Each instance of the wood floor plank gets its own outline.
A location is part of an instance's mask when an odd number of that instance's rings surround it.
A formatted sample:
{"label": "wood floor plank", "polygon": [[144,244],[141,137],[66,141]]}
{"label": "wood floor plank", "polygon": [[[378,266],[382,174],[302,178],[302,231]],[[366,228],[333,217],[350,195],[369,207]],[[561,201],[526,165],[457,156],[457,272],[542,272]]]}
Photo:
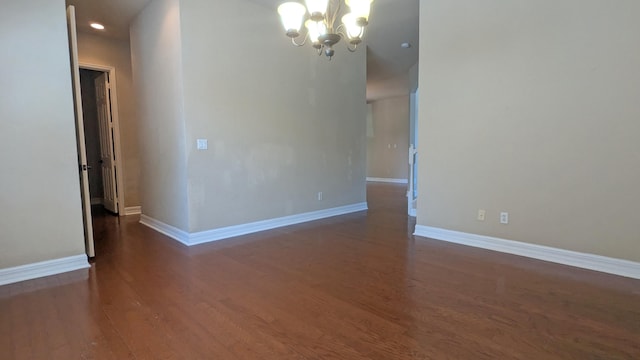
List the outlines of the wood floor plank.
{"label": "wood floor plank", "polygon": [[368,188],[368,211],[281,228],[189,248],[138,223],[137,217],[118,218],[99,211],[94,220],[97,257],[90,270],[70,273],[0,287],[0,359],[425,359],[640,359],[640,281],[412,236],[414,220],[406,216],[405,186],[390,184],[371,184]]}

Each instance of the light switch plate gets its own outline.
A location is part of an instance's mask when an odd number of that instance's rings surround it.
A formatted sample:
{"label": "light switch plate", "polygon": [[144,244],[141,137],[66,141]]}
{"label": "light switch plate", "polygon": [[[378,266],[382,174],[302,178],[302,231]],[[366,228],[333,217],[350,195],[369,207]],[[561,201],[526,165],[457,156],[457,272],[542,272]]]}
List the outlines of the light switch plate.
{"label": "light switch plate", "polygon": [[197,149],[200,150],[207,150],[208,148],[208,140],[206,139],[197,139]]}

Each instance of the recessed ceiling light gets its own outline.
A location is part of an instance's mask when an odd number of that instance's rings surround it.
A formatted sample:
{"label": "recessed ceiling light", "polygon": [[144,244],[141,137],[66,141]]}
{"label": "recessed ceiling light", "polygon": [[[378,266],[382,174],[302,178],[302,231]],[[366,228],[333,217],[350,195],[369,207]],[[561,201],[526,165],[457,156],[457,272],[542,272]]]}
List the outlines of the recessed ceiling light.
{"label": "recessed ceiling light", "polygon": [[401,44],[401,47],[405,49],[411,48],[412,45],[410,43],[406,42],[405,42]]}
{"label": "recessed ceiling light", "polygon": [[94,23],[90,23],[90,26],[95,29],[99,30],[103,30],[105,29],[104,25],[103,25],[99,23],[93,22]]}

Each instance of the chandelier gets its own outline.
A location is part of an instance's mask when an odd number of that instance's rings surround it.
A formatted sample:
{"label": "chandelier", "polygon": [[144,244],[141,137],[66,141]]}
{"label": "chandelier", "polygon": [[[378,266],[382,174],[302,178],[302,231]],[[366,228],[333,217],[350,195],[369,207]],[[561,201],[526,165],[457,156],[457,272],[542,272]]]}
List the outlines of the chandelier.
{"label": "chandelier", "polygon": [[[350,11],[341,17],[342,23],[336,24],[337,19],[343,7],[342,0],[305,0],[306,8],[300,2],[287,2],[280,5],[278,10],[287,35],[295,46],[303,46],[308,39],[320,56],[323,52],[330,61],[335,53],[333,46],[343,38],[347,44],[347,49],[351,52],[355,52],[363,37],[368,21],[372,0],[344,0]],[[304,24],[307,30],[301,43],[295,40],[301,36],[300,32],[304,18],[306,18]]]}

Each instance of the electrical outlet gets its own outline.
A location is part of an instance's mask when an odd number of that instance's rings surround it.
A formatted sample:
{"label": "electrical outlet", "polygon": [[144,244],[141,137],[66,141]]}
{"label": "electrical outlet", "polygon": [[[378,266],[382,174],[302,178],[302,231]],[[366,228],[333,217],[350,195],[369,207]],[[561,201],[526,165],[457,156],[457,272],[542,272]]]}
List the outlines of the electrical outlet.
{"label": "electrical outlet", "polygon": [[208,140],[206,139],[197,139],[197,149],[200,150],[207,150],[208,148]]}
{"label": "electrical outlet", "polygon": [[323,200],[323,192],[318,192],[317,195],[318,202],[319,201]]}
{"label": "electrical outlet", "polygon": [[500,223],[503,224],[508,224],[509,222],[509,216],[508,212],[501,212],[500,215]]}
{"label": "electrical outlet", "polygon": [[484,209],[479,209],[478,211],[477,220],[482,221],[486,220],[485,219],[485,217],[486,211]]}

